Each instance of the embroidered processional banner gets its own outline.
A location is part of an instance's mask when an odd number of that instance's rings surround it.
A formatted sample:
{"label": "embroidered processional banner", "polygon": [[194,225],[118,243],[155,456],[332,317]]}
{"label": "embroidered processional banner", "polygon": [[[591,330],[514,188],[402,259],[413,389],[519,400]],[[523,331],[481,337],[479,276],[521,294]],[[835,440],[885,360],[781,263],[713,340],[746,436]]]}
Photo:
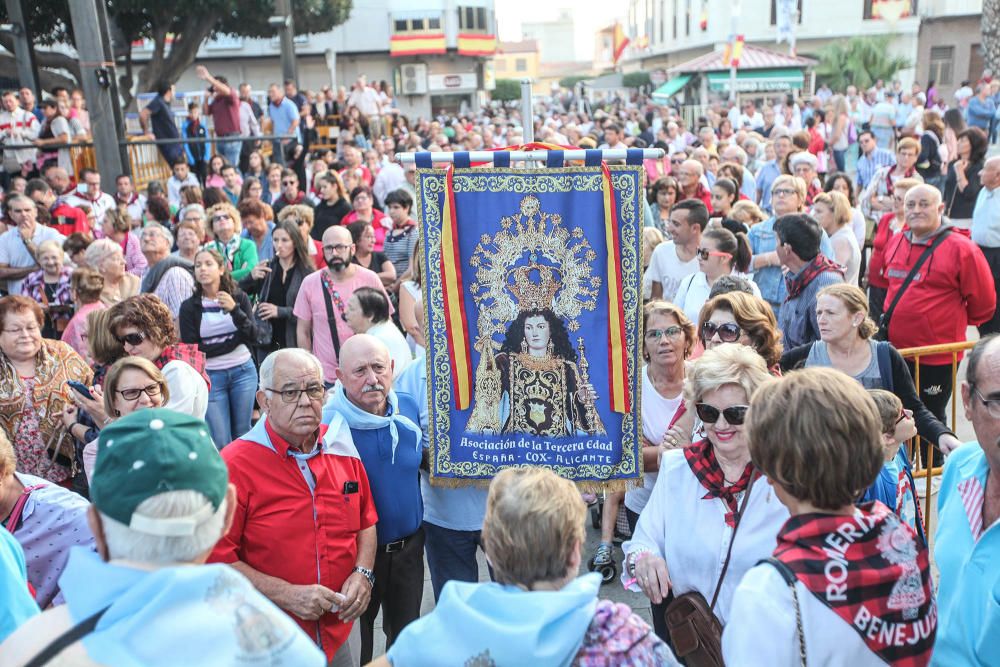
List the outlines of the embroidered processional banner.
{"label": "embroidered processional banner", "polygon": [[638,407],[641,310],[640,250],[642,175],[640,166],[598,166],[519,169],[497,167],[418,170],[416,201],[423,232],[425,324],[428,373],[432,484],[454,485],[489,480],[505,467],[542,465],[586,487],[624,488],[641,477]]}

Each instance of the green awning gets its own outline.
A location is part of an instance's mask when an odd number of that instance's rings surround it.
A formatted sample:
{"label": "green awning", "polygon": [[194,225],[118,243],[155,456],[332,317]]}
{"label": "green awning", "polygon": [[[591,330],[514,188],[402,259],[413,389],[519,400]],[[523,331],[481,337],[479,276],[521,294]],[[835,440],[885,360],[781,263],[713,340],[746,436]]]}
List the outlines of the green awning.
{"label": "green awning", "polygon": [[[737,92],[746,93],[780,91],[803,88],[804,82],[804,75],[802,70],[793,68],[777,69],[738,70],[736,78]],[[710,91],[729,91],[730,85],[730,72],[709,72],[707,75]]]}
{"label": "green awning", "polygon": [[651,94],[654,99],[666,100],[681,91],[691,78],[691,75],[685,74],[674,78],[666,82]]}

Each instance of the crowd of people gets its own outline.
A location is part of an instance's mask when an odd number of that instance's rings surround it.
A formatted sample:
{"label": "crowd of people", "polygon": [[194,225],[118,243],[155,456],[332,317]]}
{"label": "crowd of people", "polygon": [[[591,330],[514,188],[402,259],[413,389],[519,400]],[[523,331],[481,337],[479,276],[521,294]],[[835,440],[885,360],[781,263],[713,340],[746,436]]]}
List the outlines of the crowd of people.
{"label": "crowd of people", "polygon": [[[39,104],[31,90],[3,92],[0,140],[23,148],[4,150],[0,272],[0,536],[0,666],[58,655],[77,664],[238,664],[266,658],[273,664],[720,664],[998,664],[995,569],[976,566],[999,554],[1000,317],[996,313],[1000,260],[1000,157],[988,157],[1000,84],[989,76],[945,101],[932,85],[818,92],[811,97],[710,104],[694,116],[638,94],[591,103],[567,93],[536,103],[532,120],[503,105],[409,122],[384,84],[300,92],[293,81],[269,86],[266,110],[254,102],[249,88],[197,67],[210,92],[179,121],[172,116],[173,89],[165,86],[139,115],[144,132],[155,138],[205,139],[159,145],[172,176],[138,189],[130,176],[73,168],[60,147],[88,138],[83,96],[58,89]],[[597,565],[614,561],[616,524],[624,523],[622,585],[650,600],[652,628],[624,605],[599,600],[600,577],[582,575],[585,501],[570,483],[541,468],[504,471],[486,488],[432,486],[427,471],[429,431],[420,231],[415,219],[415,169],[396,160],[396,151],[462,151],[521,145],[527,120],[537,141],[590,148],[658,147],[664,158],[645,161],[641,410],[643,479],[636,489],[604,496]],[[933,551],[941,582],[935,587],[907,441],[919,435],[945,467]],[[897,350],[965,341],[970,324],[982,337],[970,355],[960,396],[979,443],[961,444],[947,418],[953,387],[952,353],[924,355],[919,370]],[[707,610],[722,630],[691,641],[696,610]],[[337,117],[334,147],[316,149],[316,126]],[[421,617],[426,562],[436,607]],[[494,583],[481,583],[477,551],[485,551]],[[387,653],[377,657],[375,630],[379,615]]]}

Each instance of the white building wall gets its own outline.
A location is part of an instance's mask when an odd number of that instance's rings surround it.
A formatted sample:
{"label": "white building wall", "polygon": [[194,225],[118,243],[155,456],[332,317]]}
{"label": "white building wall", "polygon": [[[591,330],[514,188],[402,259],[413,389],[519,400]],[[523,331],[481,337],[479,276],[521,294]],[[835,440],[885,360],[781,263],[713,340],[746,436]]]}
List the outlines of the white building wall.
{"label": "white building wall", "polygon": [[575,28],[572,15],[569,11],[561,11],[557,19],[551,21],[525,22],[521,23],[521,39],[526,40],[532,39],[538,41],[540,48],[540,63],[567,62],[572,62],[577,60],[575,53]]}

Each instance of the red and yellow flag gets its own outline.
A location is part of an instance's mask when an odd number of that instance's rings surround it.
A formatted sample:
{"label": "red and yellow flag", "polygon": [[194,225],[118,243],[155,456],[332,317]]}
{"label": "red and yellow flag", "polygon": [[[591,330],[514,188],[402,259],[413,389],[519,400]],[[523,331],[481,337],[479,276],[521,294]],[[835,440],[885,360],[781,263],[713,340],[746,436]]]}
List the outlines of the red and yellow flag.
{"label": "red and yellow flag", "polygon": [[614,27],[613,36],[613,61],[616,65],[630,41],[629,39],[625,34],[620,24],[616,23]]}
{"label": "red and yellow flag", "polygon": [[458,33],[457,50],[460,55],[473,56],[493,56],[496,52],[496,36],[487,34],[474,34]]}
{"label": "red and yellow flag", "polygon": [[468,326],[464,305],[464,289],[462,284],[454,194],[453,165],[448,168],[442,225],[441,242],[441,267],[444,314],[449,354],[455,391],[455,404],[457,409],[462,410],[466,409],[471,405],[472,377],[470,352],[468,344]]}
{"label": "red and yellow flag", "polygon": [[403,56],[437,54],[446,54],[446,45],[444,33],[429,33],[414,35],[393,35],[390,39],[390,56]]}

